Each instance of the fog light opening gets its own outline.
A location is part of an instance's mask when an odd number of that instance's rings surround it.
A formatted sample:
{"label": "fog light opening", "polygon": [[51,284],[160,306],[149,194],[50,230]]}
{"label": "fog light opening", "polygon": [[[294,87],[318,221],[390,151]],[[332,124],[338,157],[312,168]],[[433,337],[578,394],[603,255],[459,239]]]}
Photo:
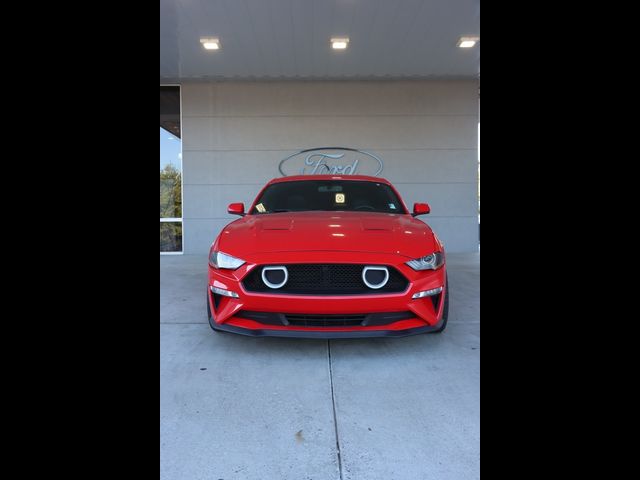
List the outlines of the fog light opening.
{"label": "fog light opening", "polygon": [[412,299],[416,299],[428,297],[439,294],[443,291],[443,287],[442,286],[437,288],[416,293],[412,296]]}

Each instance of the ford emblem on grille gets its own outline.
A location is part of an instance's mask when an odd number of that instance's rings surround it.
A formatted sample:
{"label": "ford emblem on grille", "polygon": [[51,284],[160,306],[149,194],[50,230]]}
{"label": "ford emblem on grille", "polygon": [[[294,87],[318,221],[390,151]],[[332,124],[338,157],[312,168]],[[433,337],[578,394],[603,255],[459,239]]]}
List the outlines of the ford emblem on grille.
{"label": "ford emblem on grille", "polygon": [[375,289],[379,289],[385,286],[389,279],[389,273],[387,268],[383,266],[365,266],[362,272],[362,277],[363,281],[368,288]]}
{"label": "ford emblem on grille", "polygon": [[265,284],[269,287],[273,289],[278,289],[285,285],[288,279],[288,269],[284,266],[271,266],[262,268],[262,279]]}

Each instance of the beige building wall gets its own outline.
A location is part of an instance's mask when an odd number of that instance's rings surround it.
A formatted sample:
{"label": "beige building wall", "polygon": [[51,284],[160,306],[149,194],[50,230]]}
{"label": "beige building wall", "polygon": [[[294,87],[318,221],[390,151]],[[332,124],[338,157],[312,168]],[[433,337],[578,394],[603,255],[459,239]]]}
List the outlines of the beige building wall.
{"label": "beige building wall", "polygon": [[478,173],[478,84],[474,81],[367,81],[363,82],[285,82],[189,83],[182,86],[183,185],[184,249],[185,254],[204,254],[223,226],[237,218],[226,213],[228,203],[242,201],[248,206],[265,182],[280,175],[278,168],[280,160],[297,151],[312,147],[339,146],[361,149],[379,156],[384,163],[383,177],[392,181],[411,209],[412,202],[429,202],[433,213],[419,218],[433,227],[451,253],[478,251],[477,179]]}

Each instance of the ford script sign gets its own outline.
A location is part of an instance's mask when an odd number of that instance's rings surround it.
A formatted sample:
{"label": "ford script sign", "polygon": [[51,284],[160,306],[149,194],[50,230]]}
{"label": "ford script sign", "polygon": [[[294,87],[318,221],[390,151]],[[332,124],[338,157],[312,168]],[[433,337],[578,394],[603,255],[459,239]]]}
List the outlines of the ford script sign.
{"label": "ford script sign", "polygon": [[350,148],[334,147],[324,147],[304,150],[293,154],[283,159],[280,163],[278,169],[283,176],[298,175],[332,174],[341,175],[353,175],[358,174],[362,175],[379,176],[383,169],[383,161],[372,153]]}

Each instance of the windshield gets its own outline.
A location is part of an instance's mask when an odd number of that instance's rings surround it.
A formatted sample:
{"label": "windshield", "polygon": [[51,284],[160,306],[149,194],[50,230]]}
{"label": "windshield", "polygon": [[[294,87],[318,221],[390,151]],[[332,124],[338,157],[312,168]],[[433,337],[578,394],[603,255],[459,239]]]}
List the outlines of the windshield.
{"label": "windshield", "polygon": [[268,186],[257,200],[250,214],[263,214],[285,212],[316,211],[351,211],[393,213],[407,214],[400,200],[391,187],[382,183],[363,181],[333,180],[307,180],[276,183]]}

